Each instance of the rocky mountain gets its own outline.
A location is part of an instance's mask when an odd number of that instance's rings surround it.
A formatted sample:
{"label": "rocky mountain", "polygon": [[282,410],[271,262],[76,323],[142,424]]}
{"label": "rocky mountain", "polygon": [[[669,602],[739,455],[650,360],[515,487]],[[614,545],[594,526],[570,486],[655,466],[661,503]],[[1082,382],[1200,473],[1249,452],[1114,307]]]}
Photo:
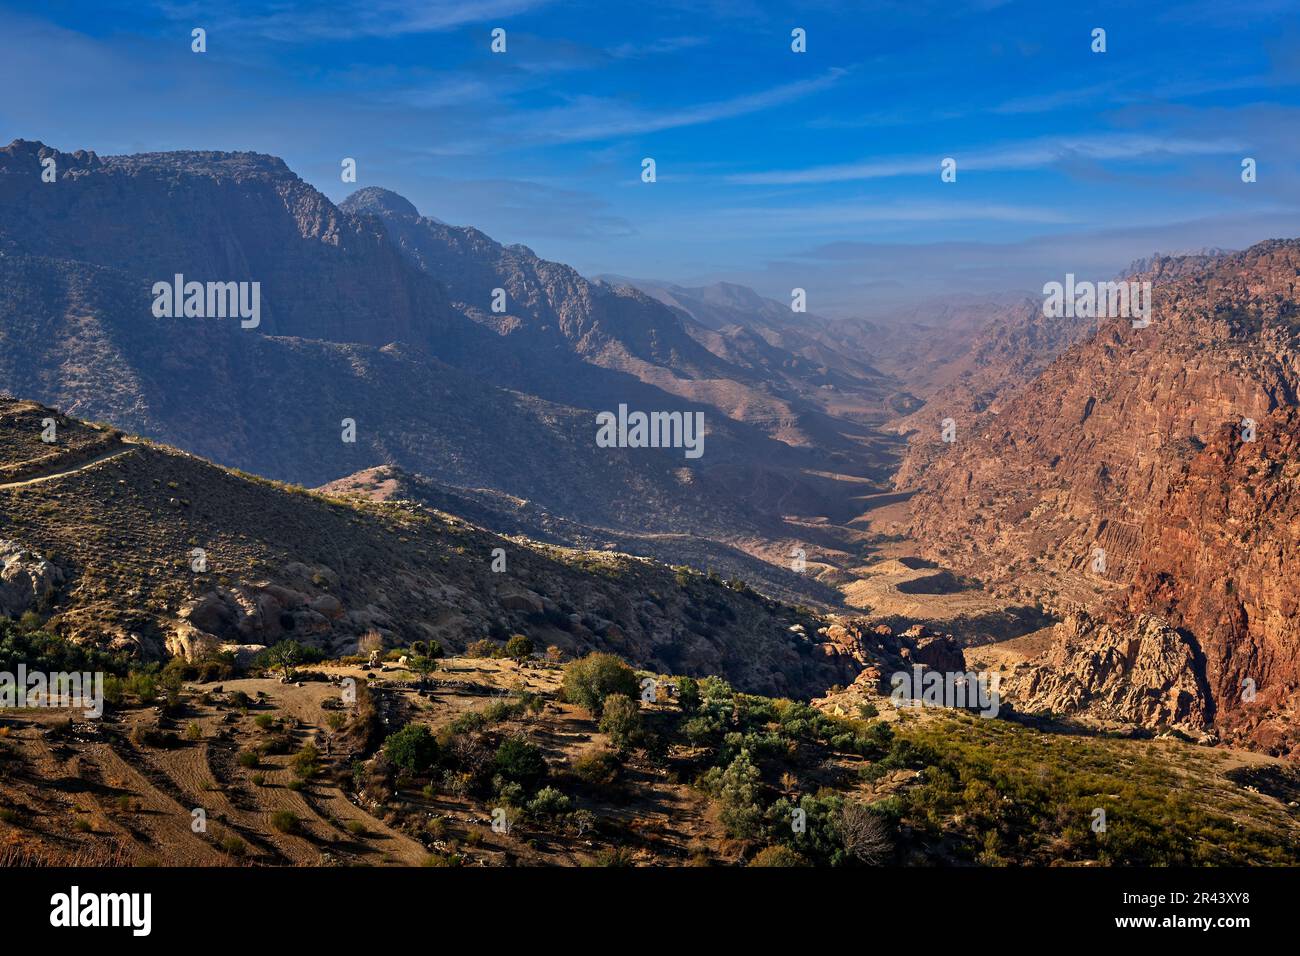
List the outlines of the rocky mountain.
{"label": "rocky mountain", "polygon": [[[1193,641],[1196,674],[1209,690],[1204,712],[1223,729],[1243,719],[1269,724],[1268,708],[1294,697],[1297,681],[1294,617],[1294,521],[1287,508],[1269,504],[1286,498],[1300,374],[1300,323],[1297,319],[1300,241],[1271,241],[1190,267],[1178,261],[1155,260],[1152,324],[1140,329],[1127,320],[1105,321],[1094,335],[1065,351],[1037,379],[934,453],[912,500],[912,532],[943,562],[1060,604],[1095,603],[1106,593],[1119,610],[1159,613]],[[1233,716],[1241,707],[1239,681],[1250,675],[1261,692],[1254,718]],[[1256,740],[1277,739],[1266,728]]]}
{"label": "rocky mountain", "polygon": [[[763,366],[736,354],[716,354],[693,336],[695,322],[630,286],[588,281],[569,266],[541,259],[524,245],[504,246],[472,227],[457,227],[420,215],[410,203],[386,190],[370,187],[353,194],[340,207],[351,214],[378,217],[395,243],[421,271],[439,280],[468,317],[493,332],[525,359],[495,371],[508,386],[557,401],[592,408],[607,408],[629,397],[629,380],[698,405],[709,406],[732,420],[750,424],[786,444],[825,451],[853,451],[854,445],[839,434],[841,427],[801,401],[801,396]],[[497,288],[505,294],[495,311],[492,304]]]}
{"label": "rocky mountain", "polygon": [[[444,288],[411,269],[374,223],[345,214],[276,158],[252,153],[183,152],[101,157],[92,152],[64,153],[40,143],[19,140],[0,150],[0,252],[101,266],[146,282],[171,281],[177,272],[194,281],[258,281],[261,285],[261,333],[381,346],[399,340],[415,345],[436,345],[443,356],[469,351],[486,339],[452,312]],[[54,160],[57,182],[42,182],[42,159]],[[150,298],[144,298],[139,314],[148,319]]]}
{"label": "rocky mountain", "polygon": [[637,288],[681,315],[688,333],[717,356],[752,370],[767,381],[780,383],[784,393],[794,395],[832,415],[876,422],[888,413],[890,400],[898,390],[897,382],[874,366],[865,349],[849,341],[843,331],[854,323],[827,319],[808,312],[794,312],[788,304],[769,299],[744,286],[722,282],[696,288],[663,282],[610,276],[608,281]]}
{"label": "rocky mountain", "polygon": [[[1099,322],[1091,316],[1045,317],[1042,297],[1007,298],[990,297],[982,301],[925,303],[909,321],[898,315],[884,327],[890,333],[873,346],[889,357],[884,366],[906,376],[909,391],[925,400],[919,408],[907,409],[897,425],[900,431],[914,436],[895,479],[898,488],[911,487],[936,454],[935,440],[945,419],[952,419],[962,431],[975,426],[982,415],[997,412],[1008,399],[1039,376],[1063,351],[1095,334]],[[1226,251],[1215,249],[1179,256],[1155,255],[1136,260],[1114,277],[1120,281],[1166,280],[1203,271]]]}
{"label": "rocky mountain", "polygon": [[[736,573],[730,541],[783,539],[785,515],[840,516],[839,474],[882,480],[887,465],[853,420],[836,420],[754,369],[726,362],[695,341],[675,313],[638,292],[588,282],[567,267],[423,216],[395,195],[367,189],[339,208],[274,158],[255,154],[193,152],[105,157],[19,141],[0,151],[0,387],[265,476],[315,486],[379,465],[394,465],[452,488],[500,492],[595,531],[689,534],[720,543],[709,563]],[[626,404],[634,410],[704,413],[708,453],[693,461],[676,449],[595,448],[595,414]],[[180,275],[187,281],[259,283],[261,324],[247,329],[237,320],[154,316],[152,286]],[[491,289],[506,289],[507,313],[491,312]],[[55,162],[56,182],[42,182],[43,160]],[[345,419],[355,423],[355,442],[343,441]]]}
{"label": "rocky mountain", "polygon": [[534,501],[489,488],[455,487],[388,465],[367,469],[320,486],[323,493],[359,495],[377,501],[411,501],[456,515],[501,534],[591,550],[611,550],[645,556],[664,563],[706,569],[720,569],[760,587],[766,593],[796,603],[814,601],[827,605],[840,604],[840,593],[809,575],[799,573],[735,547],[691,533],[648,533],[582,524],[540,506]]}
{"label": "rocky mountain", "polygon": [[976,426],[985,414],[996,414],[1006,400],[1040,375],[1058,355],[1096,330],[1096,320],[1084,318],[1046,318],[1040,300],[1024,299],[1011,304],[997,304],[948,310],[942,317],[943,325],[922,339],[895,343],[904,347],[895,359],[912,370],[908,375],[909,392],[922,397],[917,407],[902,407],[895,427],[911,439],[894,481],[897,488],[911,488],[941,450],[940,440],[945,421],[951,420],[960,434]]}

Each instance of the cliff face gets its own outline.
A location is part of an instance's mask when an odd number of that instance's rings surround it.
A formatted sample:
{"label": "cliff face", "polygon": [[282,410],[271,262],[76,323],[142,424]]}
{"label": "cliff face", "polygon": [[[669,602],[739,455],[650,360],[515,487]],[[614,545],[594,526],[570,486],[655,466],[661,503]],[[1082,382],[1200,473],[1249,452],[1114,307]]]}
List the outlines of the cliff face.
{"label": "cliff face", "polygon": [[1300,552],[1300,409],[1279,409],[1258,424],[1254,442],[1243,442],[1238,427],[1224,426],[1154,505],[1142,533],[1143,542],[1128,600],[1130,608],[1157,613],[1197,639],[1203,657],[1205,680],[1217,706],[1216,721],[1228,739],[1245,740],[1270,751],[1287,752],[1300,748],[1300,713],[1300,586],[1296,574]]}
{"label": "cliff face", "polygon": [[1005,694],[1019,710],[1063,713],[1148,726],[1202,733],[1210,724],[1213,704],[1197,663],[1198,651],[1193,641],[1157,618],[1145,614],[1126,624],[1113,624],[1076,613],[1057,626],[1054,646],[1042,657],[1014,675],[1002,686]]}
{"label": "cliff face", "polygon": [[[1192,650],[1186,668],[1205,686],[1204,713],[1225,734],[1242,736],[1267,749],[1292,750],[1285,712],[1296,694],[1300,635],[1296,630],[1297,566],[1294,454],[1300,363],[1300,241],[1270,241],[1233,255],[1202,259],[1196,266],[1158,259],[1152,277],[1155,292],[1150,327],[1135,329],[1127,319],[1106,321],[1092,337],[1067,350],[1002,408],[977,417],[965,429],[959,420],[957,442],[934,449],[933,459],[916,479],[912,531],[943,562],[1006,586],[1029,590],[1067,606],[1084,594],[1112,625],[1132,636],[1135,626],[1127,615],[1153,612],[1179,630]],[[1079,692],[1079,709],[1089,709],[1090,693],[1106,697],[1106,677],[1093,671],[1092,690]],[[1081,635],[1053,670],[1090,651]],[[1248,676],[1258,689],[1258,699],[1248,707],[1241,699],[1241,684]],[[1031,687],[1031,696],[1068,699],[1071,693],[1060,688]],[[1142,708],[1113,699],[1110,712],[1136,714]],[[1256,422],[1255,442],[1242,441],[1245,419]],[[1074,676],[1080,689],[1091,686],[1085,668]],[[1096,604],[1097,592],[1110,592],[1110,605]]]}
{"label": "cliff face", "polygon": [[[251,153],[176,152],[98,158],[93,152],[63,153],[38,143],[18,141],[0,150],[0,251],[81,262],[117,270],[147,283],[138,304],[142,319],[150,319],[148,286],[181,273],[190,281],[260,281],[263,333],[378,345],[399,340],[465,350],[475,329],[452,313],[445,290],[406,262],[375,221],[346,214],[288,169],[279,158]],[[54,158],[58,182],[41,182],[41,159]]]}
{"label": "cliff face", "polygon": [[[1295,404],[1300,377],[1300,337],[1296,309],[1300,241],[1263,243],[1244,253],[1216,260],[1208,271],[1155,280],[1152,325],[1137,330],[1126,320],[1108,320],[1092,338],[1067,350],[998,412],[957,423],[957,442],[937,448],[932,462],[917,479],[913,533],[955,566],[1001,578],[1035,567],[1062,573],[1085,573],[1113,583],[1124,583],[1135,568],[1145,520],[1186,464],[1222,424],[1266,417],[1274,408]],[[1098,547],[1105,551],[1104,570],[1093,570]]]}

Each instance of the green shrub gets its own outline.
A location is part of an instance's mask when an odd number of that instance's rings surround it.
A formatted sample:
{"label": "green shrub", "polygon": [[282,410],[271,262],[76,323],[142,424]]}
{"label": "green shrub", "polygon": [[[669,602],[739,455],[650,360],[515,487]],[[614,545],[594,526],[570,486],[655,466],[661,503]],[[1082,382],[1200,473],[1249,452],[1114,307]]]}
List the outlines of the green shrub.
{"label": "green shrub", "polygon": [[438,746],[435,738],[427,726],[420,724],[410,724],[388,737],[383,748],[389,759],[396,766],[413,774],[422,774],[434,765],[438,757]]}
{"label": "green shrub", "polygon": [[453,734],[460,734],[471,733],[484,727],[488,721],[483,713],[470,710],[460,715],[452,721],[449,727]]}
{"label": "green shrub", "polygon": [[312,744],[308,743],[296,754],[292,762],[292,768],[295,775],[302,780],[307,780],[317,775],[319,771],[319,750]]}
{"label": "green shrub", "polygon": [[485,707],[481,713],[486,722],[494,723],[509,719],[519,715],[523,709],[520,704],[499,700],[492,702]]}
{"label": "green shrub", "polygon": [[573,773],[587,784],[595,788],[603,790],[611,788],[617,784],[621,771],[620,759],[610,750],[602,748],[588,751],[575,759],[572,764]]}
{"label": "green shrub", "polygon": [[635,865],[634,853],[627,847],[614,847],[603,849],[596,854],[594,865],[600,867],[631,867]]}
{"label": "green shrub", "polygon": [[611,694],[622,694],[635,700],[639,695],[640,688],[634,671],[619,658],[611,654],[595,652],[564,666],[561,692],[565,700],[583,708],[594,716],[600,716],[607,697]]}
{"label": "green shrub", "polygon": [[245,844],[243,840],[236,836],[231,835],[224,838],[221,842],[221,846],[224,852],[231,856],[242,857],[245,852]]}
{"label": "green shrub", "polygon": [[536,818],[554,817],[562,815],[569,811],[571,803],[569,797],[553,787],[547,786],[541,788],[532,800],[528,802],[526,809],[529,814]]}
{"label": "green shrub", "polygon": [[544,778],[547,772],[545,760],[539,748],[520,737],[510,737],[503,741],[498,748],[494,758],[494,765],[497,773],[507,780],[515,782],[531,790],[533,786]]}
{"label": "green shrub", "polygon": [[614,693],[606,697],[601,717],[598,725],[601,732],[606,733],[615,747],[621,750],[627,749],[638,743],[643,736],[642,721],[639,706],[636,701],[621,693]]}
{"label": "green shrub", "polygon": [[471,642],[466,649],[466,656],[472,658],[500,658],[504,653],[502,645],[495,641],[486,638]]}
{"label": "green shrub", "polygon": [[678,702],[681,709],[684,713],[692,713],[699,707],[701,700],[699,684],[693,677],[678,677],[676,682]]}
{"label": "green shrub", "polygon": [[522,634],[514,634],[508,640],[505,647],[506,654],[516,660],[522,660],[531,657],[534,651],[533,642],[526,636]]}
{"label": "green shrub", "polygon": [[808,861],[791,849],[781,844],[777,844],[763,848],[749,863],[749,867],[809,867]]}

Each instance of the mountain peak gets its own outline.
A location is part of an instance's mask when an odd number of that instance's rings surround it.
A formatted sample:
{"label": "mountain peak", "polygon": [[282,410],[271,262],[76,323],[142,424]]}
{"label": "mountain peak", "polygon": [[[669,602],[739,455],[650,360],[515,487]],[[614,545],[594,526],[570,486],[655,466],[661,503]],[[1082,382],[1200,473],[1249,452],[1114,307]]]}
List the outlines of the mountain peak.
{"label": "mountain peak", "polygon": [[396,192],[380,187],[365,187],[354,192],[338,205],[340,209],[353,214],[370,214],[385,218],[391,216],[420,218],[420,213],[410,201]]}
{"label": "mountain peak", "polygon": [[0,169],[7,167],[17,168],[27,162],[36,163],[48,157],[55,157],[60,167],[77,166],[94,166],[100,163],[99,157],[92,151],[79,150],[70,154],[65,153],[38,140],[26,140],[19,138],[14,140],[8,145],[0,149]]}

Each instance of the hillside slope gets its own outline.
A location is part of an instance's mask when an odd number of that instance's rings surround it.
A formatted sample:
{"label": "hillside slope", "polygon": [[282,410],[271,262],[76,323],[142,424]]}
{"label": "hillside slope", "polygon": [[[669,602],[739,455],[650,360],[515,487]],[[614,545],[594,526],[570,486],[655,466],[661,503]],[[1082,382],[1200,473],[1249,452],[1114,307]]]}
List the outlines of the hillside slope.
{"label": "hillside slope", "polygon": [[[723,674],[741,686],[809,697],[856,675],[854,659],[815,639],[816,620],[747,589],[727,586],[720,580],[620,554],[585,552],[502,538],[411,502],[381,502],[324,496],[221,469],[191,455],[140,440],[123,442],[32,403],[1,401],[0,449],[13,458],[0,464],[19,483],[0,490],[7,605],[0,612],[48,614],[53,631],[78,643],[96,643],[148,659],[210,645],[266,645],[289,636],[334,653],[350,651],[365,632],[376,629],[391,646],[432,638],[457,651],[476,639],[526,632],[542,647],[552,644],[572,653],[595,649],[614,651],[642,665],[698,674]],[[67,438],[67,453],[42,456],[38,472],[30,464],[43,420],[53,417]],[[114,442],[124,454],[87,466],[87,446]],[[504,550],[505,571],[491,569],[497,548]],[[202,570],[195,570],[195,548],[203,552]],[[40,472],[64,477],[33,482]]]}

